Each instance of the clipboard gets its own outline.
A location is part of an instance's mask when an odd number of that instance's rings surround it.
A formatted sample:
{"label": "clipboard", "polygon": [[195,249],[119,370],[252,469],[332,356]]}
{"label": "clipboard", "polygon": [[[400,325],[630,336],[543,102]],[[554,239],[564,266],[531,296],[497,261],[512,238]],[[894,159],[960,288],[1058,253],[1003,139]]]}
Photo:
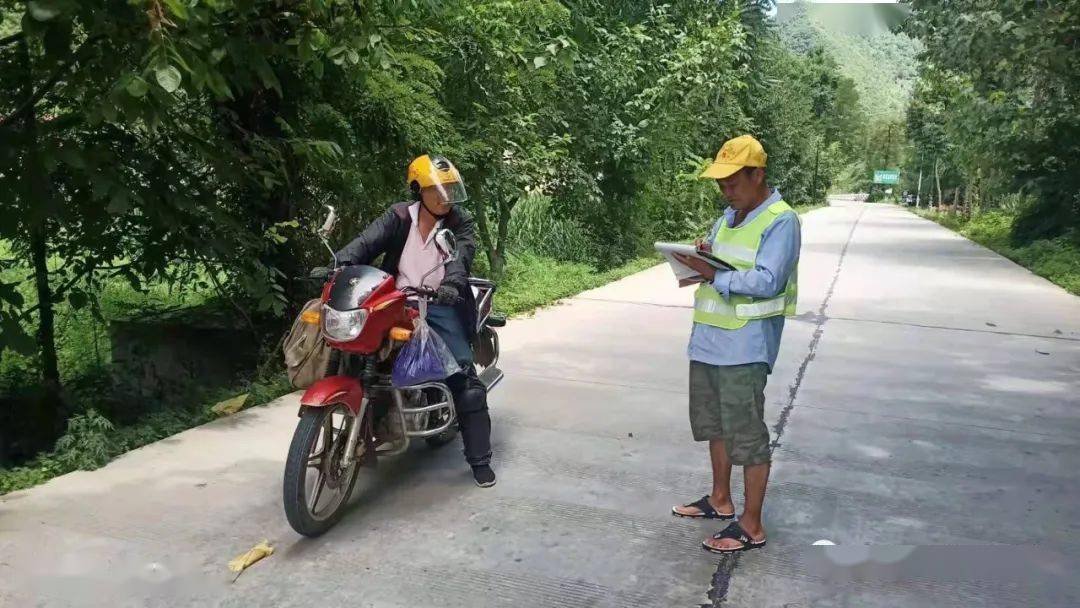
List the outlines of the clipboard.
{"label": "clipboard", "polygon": [[729,263],[711,254],[712,253],[696,250],[694,256],[705,260],[715,267],[726,270],[733,271],[737,269]]}
{"label": "clipboard", "polygon": [[676,243],[655,242],[654,247],[668,262],[680,286],[690,285],[701,281],[700,275],[691,268],[679,262],[675,255],[679,254],[700,259],[719,270],[736,270],[734,266],[710,253],[698,251],[695,246]]}

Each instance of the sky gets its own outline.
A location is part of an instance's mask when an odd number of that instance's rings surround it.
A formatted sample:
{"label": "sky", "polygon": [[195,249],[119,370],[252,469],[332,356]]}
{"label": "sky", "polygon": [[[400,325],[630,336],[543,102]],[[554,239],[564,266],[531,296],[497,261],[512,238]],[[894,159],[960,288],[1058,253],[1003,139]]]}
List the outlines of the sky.
{"label": "sky", "polygon": [[[893,4],[897,3],[897,0],[807,0],[812,3],[827,4]],[[798,0],[775,0],[773,1],[779,4],[790,4]],[[774,14],[776,10],[771,10],[769,14]]]}
{"label": "sky", "polygon": [[[899,16],[901,20],[906,13],[880,12],[894,10],[898,3],[894,0],[808,0],[812,4],[829,6],[820,6],[820,10],[814,12],[818,17],[833,22],[839,21],[864,20],[869,17],[878,18],[889,14],[894,20]],[[775,18],[779,11],[788,14],[791,6],[796,0],[773,0],[777,3],[766,13]],[[843,29],[852,29],[852,24],[848,23]],[[889,6],[876,7],[880,4]],[[844,4],[851,8],[843,8]]]}

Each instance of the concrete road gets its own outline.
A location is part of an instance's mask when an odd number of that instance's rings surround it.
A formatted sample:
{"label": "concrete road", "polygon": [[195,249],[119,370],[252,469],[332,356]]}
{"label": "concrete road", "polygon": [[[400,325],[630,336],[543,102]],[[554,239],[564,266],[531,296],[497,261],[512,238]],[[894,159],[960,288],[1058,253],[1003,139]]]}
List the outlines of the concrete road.
{"label": "concrete road", "polygon": [[[41,487],[0,497],[0,605],[7,606],[577,606],[986,606],[1077,605],[1080,599],[1075,581],[1080,532],[1080,300],[991,252],[897,208],[838,201],[805,217],[799,318],[789,321],[779,362],[768,386],[768,418],[775,440],[775,462],[766,504],[768,548],[722,559],[700,551],[699,541],[716,527],[669,516],[672,503],[699,498],[710,486],[704,447],[691,441],[686,414],[690,290],[677,290],[665,268],[656,268],[513,322],[502,332],[506,380],[491,397],[498,486],[484,491],[473,486],[457,446],[412,450],[363,478],[351,513],[319,540],[300,539],[286,524],[280,499],[283,459],[296,419],[295,395],[134,451],[96,472],[68,474]],[[265,538],[277,551],[232,582],[225,562]],[[838,543],[835,548],[808,547],[819,538]]]}

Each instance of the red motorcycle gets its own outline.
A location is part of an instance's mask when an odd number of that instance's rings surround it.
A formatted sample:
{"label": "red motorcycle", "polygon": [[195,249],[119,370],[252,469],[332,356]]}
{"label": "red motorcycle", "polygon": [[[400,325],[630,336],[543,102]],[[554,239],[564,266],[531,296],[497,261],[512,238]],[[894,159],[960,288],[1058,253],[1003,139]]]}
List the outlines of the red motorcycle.
{"label": "red motorcycle", "polygon": [[[332,527],[343,515],[361,467],[374,466],[378,457],[405,453],[413,438],[422,438],[434,448],[452,440],[458,430],[453,395],[444,382],[433,382],[400,388],[391,384],[391,371],[398,352],[411,337],[415,320],[426,316],[428,302],[436,293],[424,288],[397,290],[394,277],[372,266],[338,266],[335,258],[334,268],[327,271],[321,297],[322,305],[318,313],[306,313],[305,322],[320,324],[322,338],[333,349],[325,376],[309,387],[302,397],[298,423],[287,455],[283,487],[284,507],[289,524],[301,535],[316,537]],[[478,308],[476,335],[473,346],[479,378],[489,391],[504,377],[498,368],[499,342],[494,328],[503,326],[506,319],[491,313],[495,284],[484,279],[469,278]],[[445,228],[436,234],[436,241],[445,258],[444,265],[458,256],[453,233]],[[318,234],[331,253],[328,237],[337,219],[333,207]],[[408,305],[411,297],[417,306]]]}

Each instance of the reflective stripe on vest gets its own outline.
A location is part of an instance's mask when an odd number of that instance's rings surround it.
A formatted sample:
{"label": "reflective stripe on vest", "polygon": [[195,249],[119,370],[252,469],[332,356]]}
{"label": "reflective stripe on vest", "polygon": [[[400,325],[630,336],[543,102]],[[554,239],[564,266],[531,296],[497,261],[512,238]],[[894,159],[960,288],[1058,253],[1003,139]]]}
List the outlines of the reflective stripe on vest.
{"label": "reflective stripe on vest", "polygon": [[713,299],[709,298],[696,301],[695,306],[695,311],[711,314],[715,314],[736,315],[735,307],[723,299]]}
{"label": "reflective stripe on vest", "polygon": [[740,262],[753,266],[756,259],[756,250],[740,246],[730,243],[725,243],[717,242],[714,238],[711,254],[734,265]]}
{"label": "reflective stripe on vest", "polygon": [[[695,295],[695,306],[694,321],[727,329],[737,329],[744,326],[749,320],[760,319],[781,315],[793,316],[796,312],[797,292],[797,266],[793,270],[782,293],[772,298],[756,298],[734,294],[726,301],[713,285],[705,284],[700,285]],[[714,255],[730,263],[738,270],[748,270],[755,266],[757,250],[764,232],[782,213],[793,210],[785,202],[781,201],[772,204],[750,222],[734,228],[729,227],[722,221],[712,244]]]}
{"label": "reflective stripe on vest", "polygon": [[738,304],[735,308],[735,315],[742,318],[751,318],[772,316],[782,314],[785,307],[786,298],[782,296],[766,300],[762,300],[747,304]]}

